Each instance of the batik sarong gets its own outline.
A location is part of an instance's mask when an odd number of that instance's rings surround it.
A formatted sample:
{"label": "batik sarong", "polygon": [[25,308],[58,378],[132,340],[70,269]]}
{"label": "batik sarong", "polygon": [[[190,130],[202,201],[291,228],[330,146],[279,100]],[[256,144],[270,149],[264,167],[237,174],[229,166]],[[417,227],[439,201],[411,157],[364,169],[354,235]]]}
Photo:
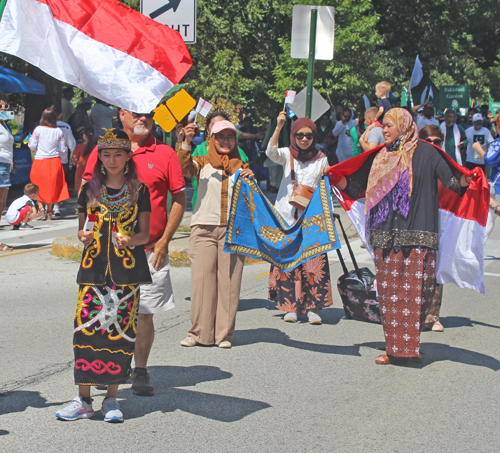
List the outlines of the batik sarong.
{"label": "batik sarong", "polygon": [[277,308],[283,311],[299,314],[304,313],[310,310],[317,310],[332,305],[332,293],[329,267],[327,254],[322,254],[304,262],[294,269],[285,272],[272,265],[271,266],[269,285],[269,299],[277,303]]}
{"label": "batik sarong", "polygon": [[386,353],[391,356],[398,357],[418,357],[420,353],[420,334],[436,288],[436,250],[425,248],[409,248],[405,247],[396,252],[392,249],[374,249],[378,296],[386,344]]}
{"label": "batik sarong", "polygon": [[74,324],[74,338],[73,343],[75,358],[75,383],[80,385],[117,384],[130,375],[132,358],[134,353],[137,325],[139,297],[139,285],[120,286],[80,285],[78,295]]}

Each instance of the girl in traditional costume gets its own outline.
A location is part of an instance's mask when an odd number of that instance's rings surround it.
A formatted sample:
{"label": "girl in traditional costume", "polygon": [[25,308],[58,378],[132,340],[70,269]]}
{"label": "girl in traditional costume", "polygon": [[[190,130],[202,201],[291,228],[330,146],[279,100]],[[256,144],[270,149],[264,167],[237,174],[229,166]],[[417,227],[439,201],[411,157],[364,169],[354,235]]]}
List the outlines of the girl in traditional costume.
{"label": "girl in traditional costume", "polygon": [[79,395],[66,407],[58,411],[56,415],[59,419],[70,420],[94,416],[90,394],[91,385],[107,385],[107,393],[102,405],[102,412],[106,422],[123,422],[123,417],[116,399],[118,385],[130,375],[136,335],[140,284],[152,283],[143,246],[149,239],[150,198],[147,186],[138,181],[133,161],[130,141],[124,131],[108,130],[98,141],[98,160],[91,180],[83,187],[78,200],[79,208],[79,226],[78,237],[85,246],[77,280],[79,288],[74,324],[75,383],[79,386]]}
{"label": "girl in traditional costume", "polygon": [[[280,132],[286,121],[286,112],[281,112],[278,117],[277,126],[269,142],[266,154],[274,162],[280,164],[284,167],[284,175],[278,191],[275,207],[287,223],[292,226],[304,211],[290,204],[290,199],[294,190],[294,185],[305,185],[314,190],[320,181],[322,168],[328,165],[327,157],[316,148],[316,126],[310,119],[301,118],[294,122],[290,134],[290,147],[278,148],[278,140]],[[329,265],[326,253],[310,259],[292,270],[284,272],[272,265],[270,273],[269,286],[269,298],[277,303],[278,308],[286,313],[283,319],[287,322],[296,322],[300,314],[307,314],[309,324],[321,324],[322,320],[318,313],[322,308],[332,305],[332,297]]]}

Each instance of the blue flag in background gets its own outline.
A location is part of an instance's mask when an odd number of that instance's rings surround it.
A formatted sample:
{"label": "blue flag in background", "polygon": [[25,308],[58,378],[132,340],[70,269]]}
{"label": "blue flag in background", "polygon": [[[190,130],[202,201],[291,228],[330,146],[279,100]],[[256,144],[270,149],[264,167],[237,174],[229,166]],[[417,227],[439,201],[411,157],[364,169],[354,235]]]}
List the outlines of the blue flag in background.
{"label": "blue flag in background", "polygon": [[329,185],[324,178],[320,181],[306,209],[296,223],[290,227],[284,220],[261,191],[258,185],[252,178],[239,178],[234,186],[229,218],[226,233],[225,252],[241,254],[267,261],[284,271],[291,270],[303,262],[323,253],[340,248],[340,244],[332,217],[332,205],[329,190]]}

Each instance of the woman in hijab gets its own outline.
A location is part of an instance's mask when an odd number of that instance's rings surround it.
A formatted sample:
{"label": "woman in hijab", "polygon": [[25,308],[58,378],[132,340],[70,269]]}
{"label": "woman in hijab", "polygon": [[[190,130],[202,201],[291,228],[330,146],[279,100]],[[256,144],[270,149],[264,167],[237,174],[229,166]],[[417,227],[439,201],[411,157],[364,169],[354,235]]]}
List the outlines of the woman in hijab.
{"label": "woman in hijab", "polygon": [[436,273],[439,221],[438,179],[446,187],[459,195],[463,194],[471,179],[458,171],[435,146],[419,139],[416,126],[410,113],[402,108],[394,108],[385,115],[383,122],[383,133],[386,146],[370,155],[359,169],[347,176],[335,172],[335,167],[330,169],[330,183],[352,198],[357,198],[365,191],[366,229],[370,244],[373,249],[377,280],[378,295],[386,344],[386,352],[376,359],[376,364],[386,364],[406,362],[410,359],[421,360],[420,334],[436,288]]}
{"label": "woman in hijab", "polygon": [[[304,211],[291,205],[290,200],[295,185],[305,185],[310,187],[314,190],[320,181],[322,168],[328,165],[327,157],[316,147],[317,134],[315,125],[310,119],[301,118],[293,123],[290,135],[290,147],[278,148],[278,139],[281,130],[286,121],[286,112],[281,112],[278,117],[277,126],[269,142],[266,152],[268,158],[284,167],[284,175],[278,191],[275,207],[287,223],[292,226]],[[283,319],[287,322],[296,322],[300,314],[307,314],[309,324],[321,324],[322,320],[317,312],[324,307],[332,305],[332,299],[330,275],[327,255],[323,254],[309,260],[290,271],[284,272],[271,265],[269,288],[269,298],[277,303],[278,308],[286,313]]]}
{"label": "woman in hijab", "polygon": [[191,220],[191,231],[188,251],[191,264],[191,312],[192,326],[186,338],[180,342],[182,346],[190,347],[199,344],[207,346],[215,344],[221,348],[231,348],[235,329],[235,320],[238,307],[244,259],[243,255],[224,253],[224,246],[229,207],[234,183],[231,177],[236,171],[241,169],[241,177],[254,176],[247,164],[242,162],[236,143],[237,130],[230,121],[224,120],[215,123],[212,127],[207,156],[192,157],[190,144],[195,130],[187,128],[182,148],[178,153],[184,176],[192,178],[197,177],[199,182],[198,199]]}

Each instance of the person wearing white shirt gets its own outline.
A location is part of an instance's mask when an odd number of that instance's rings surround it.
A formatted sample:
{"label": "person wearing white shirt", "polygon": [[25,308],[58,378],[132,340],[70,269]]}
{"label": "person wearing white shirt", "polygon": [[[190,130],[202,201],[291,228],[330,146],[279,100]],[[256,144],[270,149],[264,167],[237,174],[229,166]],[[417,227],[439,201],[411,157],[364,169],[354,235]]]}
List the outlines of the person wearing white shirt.
{"label": "person wearing white shirt", "polygon": [[69,194],[61,159],[66,153],[67,148],[63,131],[57,127],[57,117],[52,109],[46,109],[43,113],[40,122],[40,126],[36,127],[29,141],[28,145],[31,150],[35,152],[35,156],[30,175],[31,182],[39,187],[39,201],[47,204],[46,220],[51,220],[53,214],[52,207],[53,203],[58,203],[69,198]]}
{"label": "person wearing white shirt", "polygon": [[357,125],[356,121],[352,119],[352,111],[349,109],[344,109],[342,117],[342,120],[337,122],[332,132],[332,136],[338,137],[338,142],[336,152],[337,157],[339,162],[344,161],[352,157],[352,146],[353,148],[352,138],[350,135],[350,130]]}
{"label": "person wearing white shirt", "polygon": [[467,139],[467,153],[465,167],[471,170],[478,166],[484,170],[485,170],[485,164],[479,152],[473,149],[474,143],[479,143],[486,154],[490,143],[494,142],[490,130],[482,126],[483,122],[483,116],[479,113],[474,114],[472,119],[473,123],[473,127],[466,129],[465,132]]}
{"label": "person wearing white shirt", "polygon": [[[0,219],[6,204],[7,196],[10,185],[10,174],[13,164],[13,150],[14,138],[5,120],[0,120]],[[9,108],[9,103],[8,96],[5,94],[0,92],[0,112],[7,111]],[[3,251],[5,244],[0,242],[0,249]]]}
{"label": "person wearing white shirt", "polygon": [[434,118],[434,109],[432,105],[428,104],[420,104],[422,105],[417,105],[412,108],[413,114],[417,116],[415,120],[417,127],[417,129],[420,130],[424,127],[428,125],[432,125],[439,126],[439,122]]}

